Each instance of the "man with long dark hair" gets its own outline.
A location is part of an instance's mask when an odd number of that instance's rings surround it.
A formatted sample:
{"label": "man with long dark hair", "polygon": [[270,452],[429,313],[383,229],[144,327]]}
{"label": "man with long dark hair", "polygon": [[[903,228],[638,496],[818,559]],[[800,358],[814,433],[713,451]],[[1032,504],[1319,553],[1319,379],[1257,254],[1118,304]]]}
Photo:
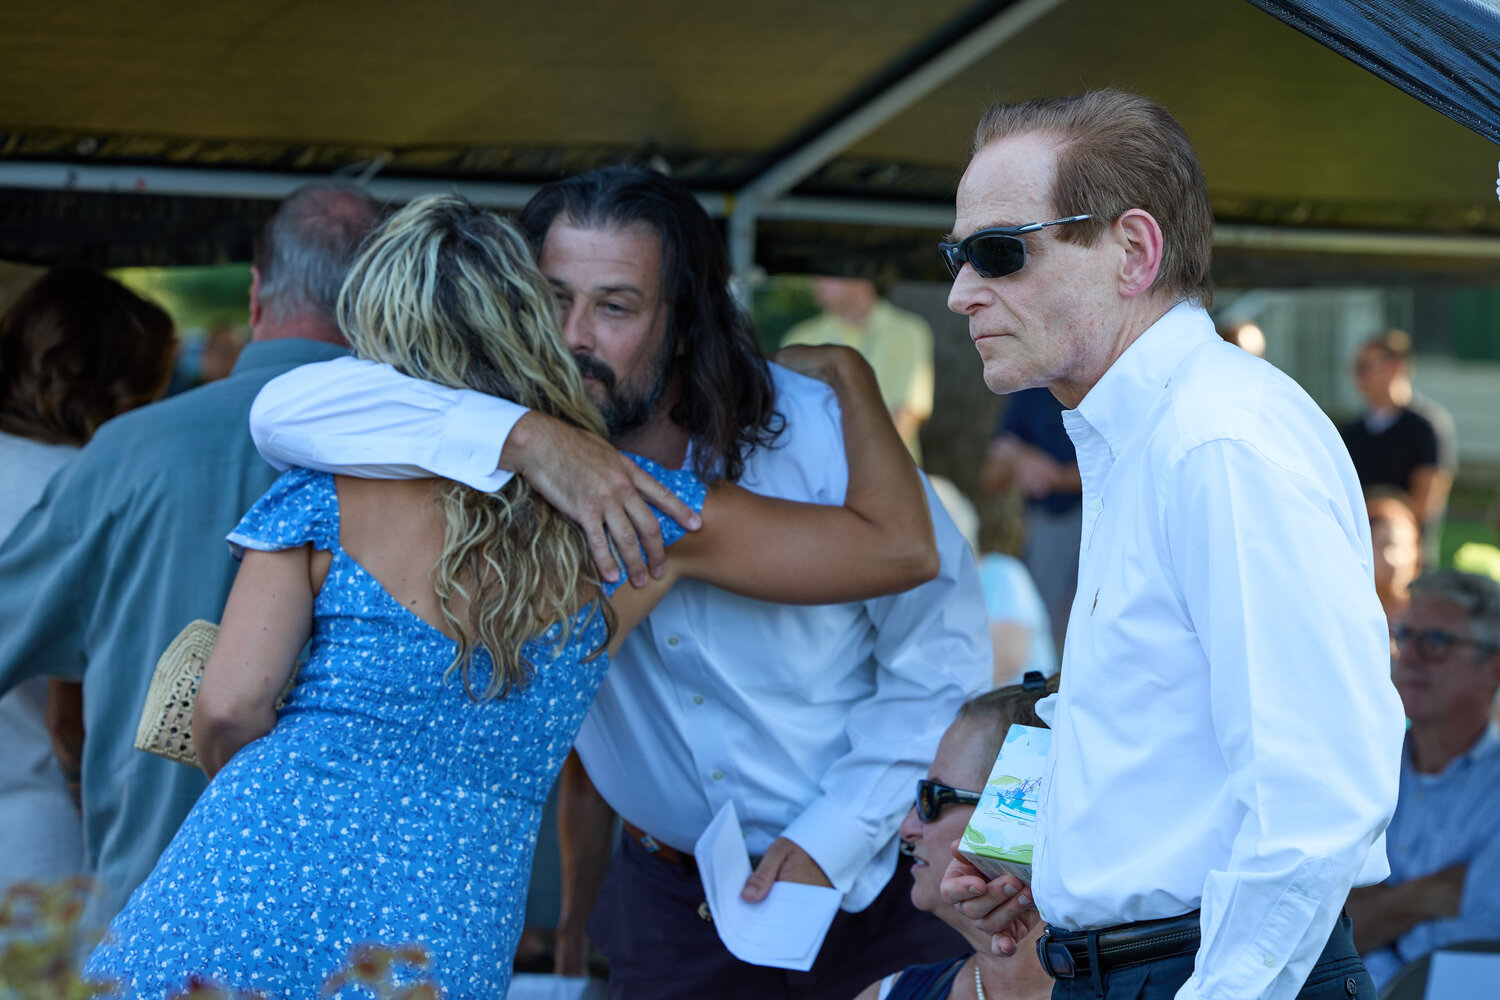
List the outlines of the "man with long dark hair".
{"label": "man with long dark hair", "polygon": [[[984,687],[991,668],[978,581],[966,544],[932,497],[942,568],[939,579],[898,598],[810,609],[765,605],[697,584],[679,585],[621,650],[576,743],[582,765],[566,768],[560,805],[565,891],[559,941],[559,972],[584,972],[584,921],[611,963],[611,997],[837,997],[854,981],[951,954],[960,944],[947,928],[912,908],[897,868],[897,826],[948,719],[967,695]],[[726,253],[714,225],[687,189],[654,171],[614,167],[546,185],[522,211],[521,221],[558,296],[562,331],[619,448],[784,499],[840,502],[847,477],[836,401],[825,389],[763,358],[748,319],[730,294]],[[640,496],[678,513],[653,481],[641,481],[613,447],[570,426],[477,394],[450,392],[351,359],[303,369],[269,386],[255,407],[254,432],[271,460],[338,471],[401,475],[419,469],[496,490],[513,469],[586,529],[603,573],[614,570],[610,538],[633,579],[660,557],[655,521]],[[743,894],[758,901],[778,880],[834,886],[845,898],[813,969],[805,974],[747,965],[732,958],[700,911],[704,893],[691,857],[694,843],[721,805],[735,803],[756,866]],[[624,821],[625,834],[610,864],[607,813],[589,789],[584,769]]]}

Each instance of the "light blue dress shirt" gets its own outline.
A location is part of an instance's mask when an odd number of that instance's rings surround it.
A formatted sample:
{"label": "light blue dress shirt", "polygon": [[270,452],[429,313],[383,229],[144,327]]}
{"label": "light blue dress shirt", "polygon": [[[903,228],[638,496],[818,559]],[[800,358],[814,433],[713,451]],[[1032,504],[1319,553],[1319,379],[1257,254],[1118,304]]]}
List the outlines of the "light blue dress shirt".
{"label": "light blue dress shirt", "polygon": [[[928,494],[942,566],[938,578],[903,594],[852,604],[794,607],[749,600],[695,581],[681,581],[624,643],[577,738],[576,747],[599,791],[620,815],[676,850],[688,851],[725,801],[735,801],[751,855],[760,855],[781,835],[805,849],[844,896],[844,910],[861,911],[880,893],[896,867],[898,826],[945,730],[962,702],[988,685],[993,663],[980,586],[971,551],[934,494]],[[491,490],[500,443],[523,410],[504,400],[418,382],[372,362],[351,359],[304,369],[269,384],[256,404],[251,427],[269,461],[369,476],[439,475]],[[772,364],[783,431],[774,444],[750,453],[741,485],[762,495],[807,502],[842,504],[848,476],[837,397],[828,386]]]}
{"label": "light blue dress shirt", "polygon": [[307,340],[289,339],[250,343],[228,378],[121,416],[105,424],[75,460],[54,477],[39,504],[16,527],[0,551],[0,694],[30,677],[49,674],[84,680],[86,735],[82,774],[86,870],[101,883],[84,916],[85,926],[104,926],[150,870],[207,783],[202,772],[136,750],[132,744],[155,661],[181,628],[195,617],[218,621],[236,570],[223,539],[277,475],[258,455],[248,432],[248,411],[255,395],[268,379],[300,364],[338,357],[343,349]]}
{"label": "light blue dress shirt", "polygon": [[1403,754],[1398,804],[1387,834],[1391,884],[1426,876],[1458,864],[1467,865],[1459,912],[1455,917],[1418,923],[1389,946],[1364,955],[1365,962],[1378,988],[1382,986],[1404,965],[1449,944],[1463,941],[1500,939],[1500,725],[1492,722],[1473,747],[1437,774],[1420,774],[1412,767],[1409,744]]}

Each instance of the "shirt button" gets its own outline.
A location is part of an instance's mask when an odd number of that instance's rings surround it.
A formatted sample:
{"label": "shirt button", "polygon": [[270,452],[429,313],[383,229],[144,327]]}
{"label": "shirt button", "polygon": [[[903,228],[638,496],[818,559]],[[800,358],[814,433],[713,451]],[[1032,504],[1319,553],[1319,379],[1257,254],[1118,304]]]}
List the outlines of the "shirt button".
{"label": "shirt button", "polygon": [[692,700],[695,705],[702,705],[704,702],[704,696],[700,695],[694,695]]}
{"label": "shirt button", "polygon": [[672,647],[677,647],[680,643],[680,638],[676,635],[670,635],[667,640],[667,644]]}
{"label": "shirt button", "polygon": [[1272,956],[1268,955],[1263,957],[1263,964],[1269,968],[1274,968],[1276,964],[1276,959]]}
{"label": "shirt button", "polygon": [[724,772],[721,770],[715,770],[711,776],[713,780],[718,781],[722,780],[724,776]]}

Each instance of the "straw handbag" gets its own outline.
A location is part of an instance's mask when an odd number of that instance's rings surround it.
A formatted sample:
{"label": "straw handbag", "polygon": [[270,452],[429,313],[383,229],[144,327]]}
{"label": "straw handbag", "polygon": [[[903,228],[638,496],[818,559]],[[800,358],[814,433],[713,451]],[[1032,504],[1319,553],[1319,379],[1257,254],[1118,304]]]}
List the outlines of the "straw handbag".
{"label": "straw handbag", "polygon": [[[135,739],[136,748],[194,768],[201,766],[192,741],[191,726],[195,703],[205,664],[218,633],[218,624],[199,619],[188,624],[171,643],[157,662],[149,688]],[[275,706],[280,710],[295,682],[295,670]]]}

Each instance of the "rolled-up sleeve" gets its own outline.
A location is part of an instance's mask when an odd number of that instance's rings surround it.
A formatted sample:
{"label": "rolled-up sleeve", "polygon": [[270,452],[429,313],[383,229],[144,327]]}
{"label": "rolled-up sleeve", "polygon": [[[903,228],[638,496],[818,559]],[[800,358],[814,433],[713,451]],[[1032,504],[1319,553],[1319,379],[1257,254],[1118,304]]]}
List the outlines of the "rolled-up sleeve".
{"label": "rolled-up sleeve", "polygon": [[992,656],[978,574],[968,547],[933,493],[928,492],[942,561],[939,577],[901,595],[870,601],[866,606],[875,627],[876,691],[849,711],[845,729],[850,749],[827,769],[820,784],[821,792],[783,833],[805,850],[845,895],[844,909],[855,911],[865,908],[885,885],[890,870],[877,874],[870,869],[871,860],[892,845],[896,829],[912,802],[916,779],[924,777],[942,736],[964,700],[984,690],[992,674]]}
{"label": "rolled-up sleeve", "polygon": [[1170,558],[1189,621],[1206,654],[1213,730],[1229,771],[1229,793],[1243,816],[1224,869],[1209,872],[1203,893],[1199,969],[1178,994],[1178,999],[1294,998],[1325,945],[1350,887],[1385,861],[1379,840],[1396,806],[1403,713],[1389,678],[1389,645],[1368,567],[1368,544],[1357,524],[1364,516],[1312,478],[1280,466],[1243,441],[1217,440],[1196,446],[1176,463],[1161,499]]}
{"label": "rolled-up sleeve", "polygon": [[513,474],[497,467],[506,438],[527,409],[511,402],[466,389],[454,389],[407,377],[389,366],[355,358],[341,358],[294,368],[267,383],[256,398],[250,416],[252,438],[263,457],[280,470],[295,466],[366,478],[416,478],[437,475],[489,493],[504,487]]}

